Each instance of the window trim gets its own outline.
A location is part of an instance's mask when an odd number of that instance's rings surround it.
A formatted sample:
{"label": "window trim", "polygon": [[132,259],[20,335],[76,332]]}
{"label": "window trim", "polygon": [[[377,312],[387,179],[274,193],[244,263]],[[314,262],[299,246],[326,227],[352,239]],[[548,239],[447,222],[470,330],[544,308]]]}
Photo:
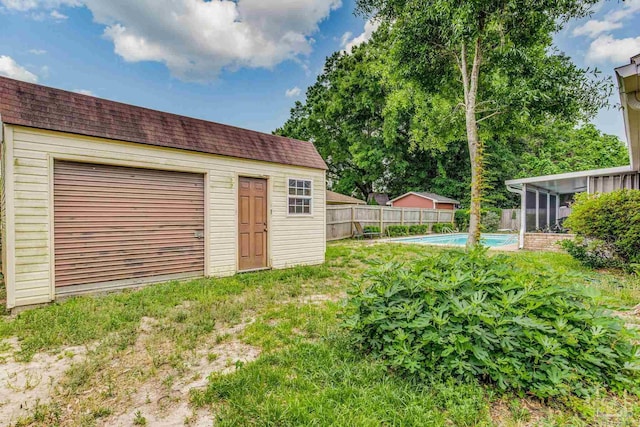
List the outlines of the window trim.
{"label": "window trim", "polygon": [[[286,210],[287,216],[296,217],[312,217],[313,213],[314,201],[313,202],[314,194],[314,183],[313,179],[309,178],[293,177],[286,177]],[[306,181],[310,182],[310,196],[293,195],[289,194],[291,180],[300,181]],[[289,202],[291,198],[296,199],[305,199],[309,200],[309,213],[291,213],[289,210]]]}

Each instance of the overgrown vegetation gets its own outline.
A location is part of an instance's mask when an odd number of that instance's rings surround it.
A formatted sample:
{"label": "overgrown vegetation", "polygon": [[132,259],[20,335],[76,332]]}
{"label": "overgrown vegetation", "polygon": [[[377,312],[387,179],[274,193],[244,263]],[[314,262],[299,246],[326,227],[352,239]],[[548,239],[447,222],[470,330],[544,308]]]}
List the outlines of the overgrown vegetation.
{"label": "overgrown vegetation", "polygon": [[[502,211],[500,208],[483,208],[481,211],[481,226],[483,232],[494,232],[498,230]],[[454,221],[459,231],[465,231],[469,228],[470,213],[470,209],[457,209],[454,214]]]}
{"label": "overgrown vegetation", "polygon": [[453,232],[453,224],[449,223],[438,223],[433,224],[431,232],[435,233]]}
{"label": "overgrown vegetation", "polygon": [[409,226],[405,225],[390,225],[386,227],[386,231],[387,235],[391,237],[408,236],[409,234]]}
{"label": "overgrown vegetation", "polygon": [[582,193],[577,195],[569,218],[564,222],[564,226],[577,235],[575,241],[564,241],[563,245],[571,255],[587,266],[595,268],[612,267],[624,267],[640,263],[640,190],[619,190],[610,193],[602,194],[592,194]]}
{"label": "overgrown vegetation", "polygon": [[[427,224],[415,224],[409,226],[409,234],[414,235],[421,235],[428,234],[429,230],[429,225]],[[435,227],[438,224],[434,224]]]}
{"label": "overgrown vegetation", "polygon": [[542,398],[563,395],[591,396],[602,388],[622,392],[640,393],[640,349],[631,342],[639,336],[626,329],[622,321],[605,313],[590,293],[572,283],[577,278],[560,275],[550,270],[543,271],[519,268],[505,255],[488,256],[484,248],[466,252],[451,251],[418,260],[409,265],[396,262],[385,263],[370,270],[351,292],[346,323],[359,349],[384,361],[388,366],[405,374],[425,379],[454,377],[465,381],[478,380],[495,384],[501,389],[533,394]]}
{"label": "overgrown vegetation", "polygon": [[[397,237],[413,235],[425,235],[429,233],[430,229],[429,224],[416,224],[412,225],[391,225],[386,228],[386,232],[388,236],[393,237]],[[452,229],[452,223],[436,223],[431,226],[431,233],[440,233],[448,231]]]}
{"label": "overgrown vegetation", "polygon": [[[191,409],[212,409],[209,416],[217,418],[216,425],[373,425],[457,426],[520,425],[527,419],[538,425],[629,425],[640,425],[640,400],[632,395],[624,397],[604,393],[587,399],[575,397],[540,401],[479,384],[433,378],[427,381],[414,381],[389,368],[385,362],[353,350],[337,316],[345,309],[340,301],[352,278],[361,276],[371,261],[412,262],[451,252],[447,249],[414,245],[381,244],[368,245],[357,242],[329,243],[326,265],[241,275],[233,277],[168,283],[116,294],[78,297],[12,317],[0,317],[0,339],[19,336],[22,350],[18,355],[26,360],[36,352],[63,352],[66,345],[89,344],[87,359],[72,366],[49,403],[41,402],[21,425],[106,425],[131,402],[128,421],[131,426],[139,409],[149,425],[155,425],[151,415],[131,397],[154,386],[162,398],[169,413],[177,407],[170,389],[191,376],[189,368],[196,361],[207,377],[207,363],[224,362],[224,356],[215,347],[235,342],[260,348],[262,354],[255,362],[229,364],[230,374],[213,374],[205,388],[191,391]],[[601,290],[605,298],[598,301],[602,306],[624,312],[640,302],[640,278],[624,274],[594,273],[565,254],[520,252],[507,255],[516,267],[533,275],[551,269],[564,280],[594,291]],[[143,330],[144,318],[157,320],[157,325]],[[245,325],[231,335],[223,330]]]}

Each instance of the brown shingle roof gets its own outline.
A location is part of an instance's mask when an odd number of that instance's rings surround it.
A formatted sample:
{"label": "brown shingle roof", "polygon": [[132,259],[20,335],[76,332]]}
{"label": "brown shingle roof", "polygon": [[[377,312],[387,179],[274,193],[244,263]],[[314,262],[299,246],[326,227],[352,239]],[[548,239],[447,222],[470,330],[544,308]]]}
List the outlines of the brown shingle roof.
{"label": "brown shingle roof", "polygon": [[125,104],[52,88],[0,77],[0,120],[5,123],[43,129],[145,144],[262,161],[321,169],[326,169],[326,165],[312,143],[263,133]]}
{"label": "brown shingle roof", "polygon": [[363,205],[367,203],[362,200],[352,197],[338,193],[326,189],[326,204],[350,204]]}

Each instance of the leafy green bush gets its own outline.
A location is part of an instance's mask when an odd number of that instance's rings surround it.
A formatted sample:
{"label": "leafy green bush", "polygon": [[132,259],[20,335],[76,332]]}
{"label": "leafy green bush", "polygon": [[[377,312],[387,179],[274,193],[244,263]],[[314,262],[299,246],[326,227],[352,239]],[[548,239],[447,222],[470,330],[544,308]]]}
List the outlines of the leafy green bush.
{"label": "leafy green bush", "polygon": [[[481,224],[485,227],[483,231],[496,232],[499,226],[502,209],[489,207],[481,209]],[[470,209],[460,209],[455,211],[454,216],[454,221],[458,230],[463,231],[468,230],[470,218]]]}
{"label": "leafy green bush", "polygon": [[489,232],[495,232],[498,230],[500,223],[500,214],[499,214],[492,210],[482,213],[481,219],[482,231]]}
{"label": "leafy green bush", "polygon": [[434,233],[438,233],[449,232],[453,231],[453,225],[449,223],[437,223],[432,225],[432,232]]}
{"label": "leafy green bush", "polygon": [[421,235],[428,234],[429,230],[429,225],[427,224],[423,224],[419,225],[410,225],[409,228],[409,234],[414,235]]}
{"label": "leafy green bush", "polygon": [[588,265],[601,264],[606,267],[611,262],[625,264],[640,263],[640,190],[619,190],[610,193],[590,195],[586,193],[578,194],[572,207],[572,211],[563,225],[579,237],[573,244],[569,243],[565,246],[576,258]]}
{"label": "leafy green bush", "polygon": [[357,347],[383,360],[391,369],[422,379],[453,377],[462,380],[476,379],[497,385],[500,389],[527,392],[542,398],[572,394],[587,396],[603,387],[613,391],[640,393],[640,349],[632,342],[639,334],[625,328],[622,320],[604,312],[584,287],[571,285],[571,277],[537,269],[524,270],[504,255],[487,256],[486,249],[477,248],[470,251],[449,251],[425,257],[410,265],[395,263],[379,264],[368,271],[349,293],[345,322]]}
{"label": "leafy green bush", "polygon": [[378,226],[365,226],[363,229],[364,233],[380,233],[380,227]]}
{"label": "leafy green bush", "polygon": [[388,235],[391,237],[406,236],[410,235],[409,234],[409,226],[403,225],[389,225],[386,230]]}
{"label": "leafy green bush", "polygon": [[459,209],[454,212],[454,220],[457,230],[464,231],[468,230],[470,217],[470,211],[467,209]]}
{"label": "leafy green bush", "polygon": [[581,236],[576,236],[575,240],[565,240],[561,242],[561,245],[568,253],[582,264],[588,267],[597,269],[602,268],[625,268],[625,263],[617,254],[617,252],[611,243],[602,240],[585,238]]}

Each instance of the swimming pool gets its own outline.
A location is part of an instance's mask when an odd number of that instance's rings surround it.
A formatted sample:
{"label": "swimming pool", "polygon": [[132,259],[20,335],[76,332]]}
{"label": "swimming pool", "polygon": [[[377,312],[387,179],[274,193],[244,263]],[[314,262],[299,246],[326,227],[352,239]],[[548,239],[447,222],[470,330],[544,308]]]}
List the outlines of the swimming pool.
{"label": "swimming pool", "polygon": [[[458,246],[462,246],[466,245],[468,236],[467,234],[459,233],[454,234],[443,234],[423,236],[398,238],[388,240],[391,242],[420,244]],[[497,247],[515,244],[518,242],[518,236],[514,234],[482,234],[481,241],[485,246],[492,247]]]}

